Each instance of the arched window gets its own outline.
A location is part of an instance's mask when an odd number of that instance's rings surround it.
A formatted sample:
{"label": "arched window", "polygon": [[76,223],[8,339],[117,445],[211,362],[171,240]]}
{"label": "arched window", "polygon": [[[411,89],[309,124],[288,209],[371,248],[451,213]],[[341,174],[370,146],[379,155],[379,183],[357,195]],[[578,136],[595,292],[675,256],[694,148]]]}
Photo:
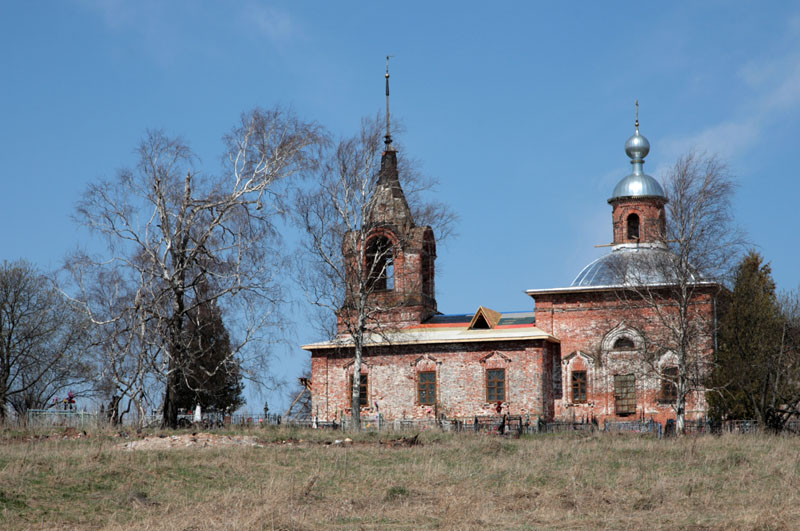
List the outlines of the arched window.
{"label": "arched window", "polygon": [[394,290],[394,256],[392,242],[384,236],[380,236],[371,240],[368,247],[367,258],[367,276],[370,280],[370,288],[374,290]]}
{"label": "arched window", "polygon": [[640,220],[638,214],[630,214],[627,219],[627,235],[629,240],[639,240]]}
{"label": "arched window", "polygon": [[635,349],[635,345],[632,339],[626,336],[622,336],[617,339],[613,345],[613,349],[618,350],[631,350]]}

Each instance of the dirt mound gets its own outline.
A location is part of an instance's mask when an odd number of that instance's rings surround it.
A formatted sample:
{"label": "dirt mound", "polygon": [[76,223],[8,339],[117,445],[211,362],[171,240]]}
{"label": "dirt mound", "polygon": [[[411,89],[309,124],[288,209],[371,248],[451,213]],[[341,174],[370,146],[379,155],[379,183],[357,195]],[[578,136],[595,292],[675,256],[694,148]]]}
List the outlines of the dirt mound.
{"label": "dirt mound", "polygon": [[246,446],[263,447],[256,436],[232,435],[219,435],[211,433],[194,433],[192,434],[168,435],[150,436],[123,443],[118,446],[123,450],[161,450],[187,448],[207,448],[237,446]]}

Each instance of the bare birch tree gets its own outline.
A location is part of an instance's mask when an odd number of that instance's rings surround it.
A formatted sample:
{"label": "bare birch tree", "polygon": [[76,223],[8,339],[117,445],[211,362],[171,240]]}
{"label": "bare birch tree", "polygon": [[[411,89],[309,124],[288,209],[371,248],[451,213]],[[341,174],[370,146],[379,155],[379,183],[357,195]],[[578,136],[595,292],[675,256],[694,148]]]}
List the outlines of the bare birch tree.
{"label": "bare birch tree", "polygon": [[90,383],[95,376],[87,354],[91,346],[87,320],[60,294],[53,281],[25,261],[0,263],[0,426],[6,421],[7,406],[11,405],[18,415],[24,415],[27,409],[48,407],[57,395],[71,391],[78,395],[91,391]]}
{"label": "bare birch tree", "polygon": [[[729,279],[744,239],[734,224],[731,201],[735,186],[724,164],[715,157],[691,153],[680,158],[663,179],[663,183],[668,201],[666,208],[666,223],[663,239],[664,252],[645,253],[633,263],[620,264],[627,269],[619,274],[628,280],[620,295],[631,311],[631,324],[644,334],[643,359],[650,375],[675,388],[676,430],[684,433],[687,398],[692,392],[702,397],[713,363],[717,325],[716,296]],[[665,354],[673,358],[669,364],[659,363]]]}
{"label": "bare birch tree", "polygon": [[[314,167],[315,148],[323,137],[317,126],[300,121],[285,110],[255,110],[241,116],[241,122],[224,139],[226,149],[220,174],[216,176],[197,171],[197,159],[185,143],[158,132],[149,132],[139,147],[137,168],[121,171],[115,180],[105,180],[89,186],[77,208],[77,221],[105,240],[108,253],[102,257],[77,256],[69,265],[81,299],[94,322],[107,334],[107,353],[110,364],[109,373],[122,389],[143,400],[149,377],[163,384],[163,426],[177,427],[176,385],[183,376],[192,357],[191,340],[185,332],[188,318],[202,305],[214,302],[235,319],[237,336],[230,355],[243,356],[247,344],[270,339],[265,329],[280,322],[276,309],[282,298],[279,276],[282,263],[278,248],[280,240],[274,217],[283,213],[281,181]],[[256,356],[248,362],[263,361],[267,346],[248,349]],[[217,368],[239,366],[222,361]]]}
{"label": "bare birch tree", "polygon": [[[434,226],[441,235],[450,234],[455,216],[443,203],[422,201],[423,192],[431,189],[432,183],[402,164],[391,167],[396,156],[387,133],[387,146],[382,145],[381,138],[385,123],[379,119],[364,119],[359,135],[344,139],[332,146],[320,167],[316,179],[309,188],[298,192],[296,199],[296,219],[305,236],[302,242],[303,253],[298,257],[297,268],[302,286],[310,303],[317,308],[322,333],[332,339],[338,326],[342,348],[352,352],[354,362],[351,401],[353,428],[360,428],[360,375],[363,353],[371,335],[385,332],[387,324],[381,319],[396,301],[382,295],[393,280],[393,247],[383,244],[380,238],[369,238],[380,224],[374,220],[385,205],[381,200],[382,195],[390,194],[407,213],[408,222],[417,227]],[[387,184],[388,171],[397,171],[401,184]],[[394,246],[404,246],[404,241],[397,241]]]}

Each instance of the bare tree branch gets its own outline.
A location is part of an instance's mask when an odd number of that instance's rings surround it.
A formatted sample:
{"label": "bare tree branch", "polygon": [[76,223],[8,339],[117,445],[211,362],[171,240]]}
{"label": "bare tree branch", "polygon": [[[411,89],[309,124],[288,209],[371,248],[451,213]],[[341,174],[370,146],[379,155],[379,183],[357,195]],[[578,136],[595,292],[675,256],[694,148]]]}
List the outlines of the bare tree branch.
{"label": "bare tree branch", "polygon": [[218,176],[207,175],[194,168],[198,162],[187,145],[158,131],[150,131],[138,148],[139,161],[134,171],[122,170],[116,180],[90,185],[77,207],[76,219],[106,241],[107,255],[97,258],[77,254],[68,262],[77,295],[93,321],[101,327],[106,347],[107,374],[120,390],[132,398],[140,410],[155,403],[151,389],[164,386],[163,425],[176,427],[175,389],[193,356],[185,330],[191,315],[199,308],[214,303],[237,324],[232,354],[238,356],[236,363],[220,363],[220,367],[246,366],[245,345],[260,342],[261,348],[248,349],[255,359],[264,359],[270,338],[264,327],[281,324],[276,307],[284,300],[278,274],[284,264],[274,217],[285,213],[283,180],[316,167],[316,147],[324,141],[324,135],[316,125],[304,123],[283,109],[255,110],[242,115],[240,123],[226,136],[222,173]]}

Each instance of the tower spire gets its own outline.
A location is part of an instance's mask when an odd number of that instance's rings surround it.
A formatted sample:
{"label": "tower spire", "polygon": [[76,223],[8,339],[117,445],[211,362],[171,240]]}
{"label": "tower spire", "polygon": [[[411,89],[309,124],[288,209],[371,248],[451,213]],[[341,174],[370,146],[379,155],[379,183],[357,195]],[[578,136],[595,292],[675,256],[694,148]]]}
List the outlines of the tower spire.
{"label": "tower spire", "polygon": [[[637,135],[639,132],[639,103],[637,98],[635,101],[635,128]],[[388,93],[388,84],[387,85],[387,95]],[[387,82],[388,83],[388,79]]]}
{"label": "tower spire", "polygon": [[386,151],[393,151],[391,134],[390,131],[390,103],[389,101],[390,97],[389,80],[390,76],[389,71],[389,59],[393,56],[387,55],[386,58],[386,71],[385,75],[386,85],[386,133],[384,142],[386,146]]}

